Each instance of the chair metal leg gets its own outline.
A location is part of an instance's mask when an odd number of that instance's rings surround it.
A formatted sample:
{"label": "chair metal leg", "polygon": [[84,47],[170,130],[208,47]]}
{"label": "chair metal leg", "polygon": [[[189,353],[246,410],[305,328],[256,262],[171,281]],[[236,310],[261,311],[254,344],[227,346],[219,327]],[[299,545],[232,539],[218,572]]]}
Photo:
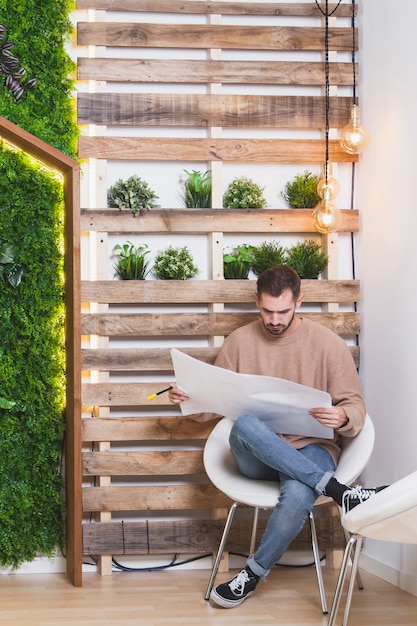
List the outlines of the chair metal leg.
{"label": "chair metal leg", "polygon": [[256,536],[258,521],[259,510],[258,507],[255,507],[254,511],[252,529],[250,546],[249,553],[249,557],[253,554],[255,550]]}
{"label": "chair metal leg", "polygon": [[325,593],[324,583],[322,573],[321,563],[318,542],[313,512],[311,510],[309,516],[312,547],[315,564],[317,579],[321,601],[323,615],[328,613],[327,603]]}
{"label": "chair metal leg", "polygon": [[343,626],[347,626],[349,616],[352,597],[356,576],[358,569],[359,560],[363,539],[361,536],[357,536],[352,565],[351,574],[348,589],[343,622]]}
{"label": "chair metal leg", "polygon": [[352,535],[346,545],[338,578],[334,595],[329,619],[328,626],[334,626],[335,621],[336,617],[346,576],[348,563],[350,558],[351,552],[353,546],[357,540],[356,536]]}
{"label": "chair metal leg", "polygon": [[[356,579],[358,588],[362,591],[364,587],[361,575],[359,568],[357,568],[356,575]],[[344,532],[346,539],[346,543],[348,543],[350,537],[350,533],[345,529],[344,528]],[[351,555],[352,561],[353,563],[353,558]],[[351,550],[351,554],[352,556],[352,552]]]}
{"label": "chair metal leg", "polygon": [[229,511],[228,515],[223,531],[222,537],[219,546],[214,564],[211,573],[205,596],[205,600],[209,600],[210,596],[219,567],[220,563],[224,550],[233,519],[236,510],[239,505],[239,502],[234,502]]}

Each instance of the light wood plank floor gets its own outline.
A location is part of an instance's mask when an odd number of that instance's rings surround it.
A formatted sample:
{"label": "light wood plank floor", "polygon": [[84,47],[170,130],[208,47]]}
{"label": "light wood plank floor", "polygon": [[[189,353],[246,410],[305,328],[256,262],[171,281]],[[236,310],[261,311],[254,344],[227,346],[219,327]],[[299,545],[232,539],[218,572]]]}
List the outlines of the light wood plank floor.
{"label": "light wood plank floor", "polygon": [[[68,581],[65,575],[57,574],[31,575],[0,575],[0,626],[67,626],[76,624],[80,626],[214,626],[233,625],[246,626],[307,625],[326,626],[328,617],[322,616],[314,568],[287,568],[277,567],[270,573],[267,584],[261,582],[255,593],[242,605],[233,609],[221,609],[204,600],[204,594],[209,574],[208,570],[187,570],[175,568],[149,573],[115,573],[110,577],[101,577],[96,574],[84,574],[83,588],[74,588]],[[417,626],[417,597],[406,593],[370,574],[362,572],[365,590],[355,589],[349,626]],[[329,606],[336,581],[337,571],[323,568]],[[341,624],[344,601],[343,597],[337,624]],[[218,582],[229,578],[228,574],[219,574]]]}

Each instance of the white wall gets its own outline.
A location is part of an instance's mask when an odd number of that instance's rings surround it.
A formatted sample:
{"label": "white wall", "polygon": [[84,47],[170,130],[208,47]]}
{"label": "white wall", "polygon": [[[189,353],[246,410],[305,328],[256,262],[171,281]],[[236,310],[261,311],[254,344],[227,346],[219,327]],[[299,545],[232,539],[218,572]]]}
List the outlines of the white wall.
{"label": "white wall", "polygon": [[[416,177],[415,151],[417,142],[417,73],[415,69],[415,26],[417,19],[417,3],[413,0],[361,0],[359,19],[361,38],[359,59],[360,67],[359,94],[362,122],[371,131],[372,139],[357,168],[357,205],[361,214],[361,227],[357,242],[357,265],[362,294],[361,373],[367,407],[376,425],[376,444],[373,456],[364,476],[364,482],[369,485],[390,483],[417,469],[416,447],[417,435],[417,419],[414,396],[417,386],[416,354],[417,342],[416,308],[417,298],[415,271],[417,267],[417,210],[415,193]],[[369,570],[417,595],[417,547],[367,541],[362,562]]]}

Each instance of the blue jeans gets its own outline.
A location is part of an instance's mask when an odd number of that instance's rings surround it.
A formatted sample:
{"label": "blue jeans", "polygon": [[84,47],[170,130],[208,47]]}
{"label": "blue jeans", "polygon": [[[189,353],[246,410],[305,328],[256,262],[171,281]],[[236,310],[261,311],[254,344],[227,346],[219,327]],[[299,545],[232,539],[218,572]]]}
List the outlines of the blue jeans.
{"label": "blue jeans", "polygon": [[240,472],[248,478],[280,481],[280,498],[269,519],[259,546],[255,553],[249,557],[247,563],[253,572],[264,579],[275,563],[279,561],[294,538],[299,534],[318,495],[322,494],[327,483],[334,473],[335,465],[330,453],[323,447],[318,444],[310,444],[299,450],[294,448],[275,433],[258,418],[253,415],[242,415],[235,421],[230,434],[230,446]]}

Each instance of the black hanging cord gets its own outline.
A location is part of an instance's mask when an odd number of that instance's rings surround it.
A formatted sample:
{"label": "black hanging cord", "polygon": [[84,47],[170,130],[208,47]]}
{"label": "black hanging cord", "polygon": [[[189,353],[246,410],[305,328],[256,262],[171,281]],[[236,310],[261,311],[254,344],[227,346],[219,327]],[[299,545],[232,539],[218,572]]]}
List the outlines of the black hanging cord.
{"label": "black hanging cord", "polygon": [[341,0],[339,1],[331,12],[329,10],[328,0],[325,3],[325,10],[324,12],[317,0],[315,0],[316,6],[325,18],[325,97],[325,180],[327,185],[328,177],[329,149],[329,124],[330,102],[330,91],[329,68],[329,17],[334,14],[341,2]]}
{"label": "black hanging cord", "polygon": [[[355,0],[352,0],[351,24],[352,34],[352,53],[351,57],[352,61],[353,87],[353,103],[356,103],[356,67],[355,65],[356,61],[355,56],[356,42],[355,25]],[[351,191],[350,198],[351,198],[350,207],[353,211],[354,207],[355,183],[355,162],[352,162]],[[356,277],[355,256],[354,235],[351,232],[351,252],[352,274],[352,278],[355,279]],[[357,302],[354,306],[355,312],[357,309]],[[357,344],[358,342],[358,336],[357,338]]]}

